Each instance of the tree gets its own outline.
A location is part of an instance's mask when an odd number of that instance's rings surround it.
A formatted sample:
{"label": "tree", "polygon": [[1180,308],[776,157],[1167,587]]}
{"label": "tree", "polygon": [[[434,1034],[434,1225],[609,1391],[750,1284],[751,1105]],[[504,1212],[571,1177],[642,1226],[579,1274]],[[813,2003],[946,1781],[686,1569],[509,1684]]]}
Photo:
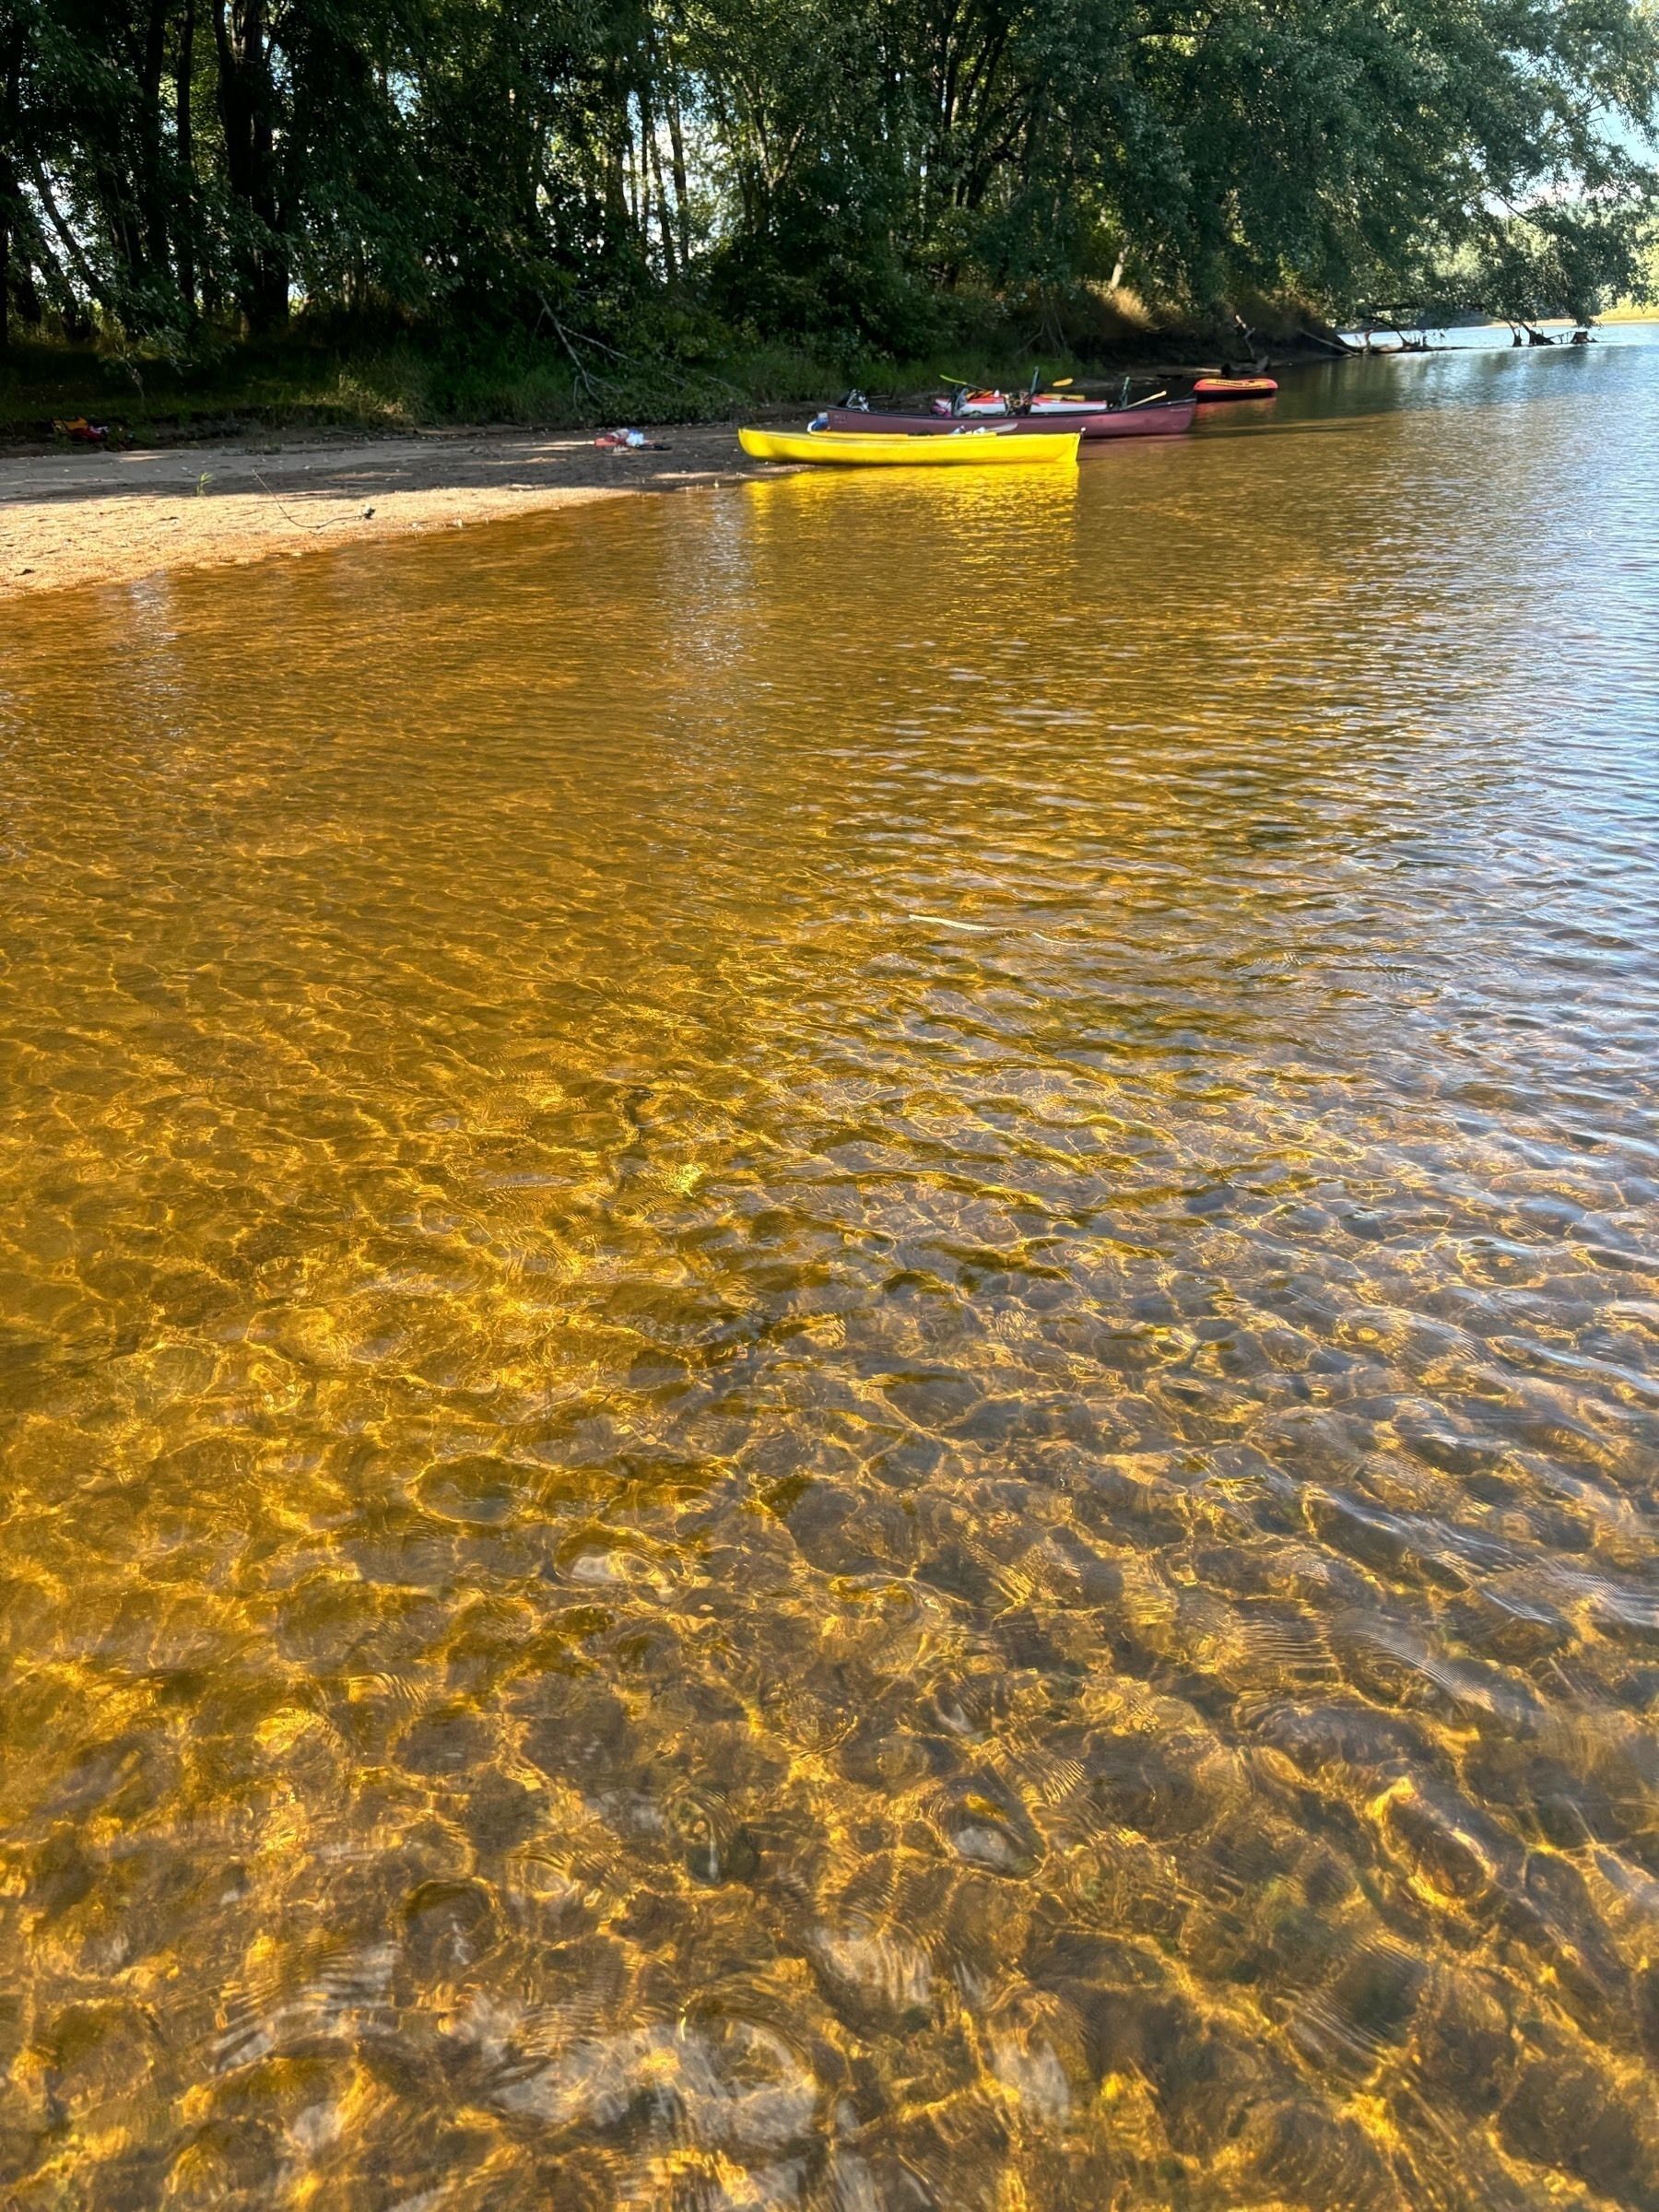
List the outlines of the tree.
{"label": "tree", "polygon": [[393,312],[434,328],[527,328],[570,312],[622,324],[665,302],[760,332],[918,349],[958,303],[1126,279],[1155,306],[1209,314],[1243,292],[1291,296],[1335,318],[1399,299],[1508,312],[1590,312],[1606,289],[1641,284],[1654,200],[1653,138],[1659,37],[1649,0],[0,0],[0,285],[17,318],[186,345],[204,318],[259,334],[281,326],[293,305]]}

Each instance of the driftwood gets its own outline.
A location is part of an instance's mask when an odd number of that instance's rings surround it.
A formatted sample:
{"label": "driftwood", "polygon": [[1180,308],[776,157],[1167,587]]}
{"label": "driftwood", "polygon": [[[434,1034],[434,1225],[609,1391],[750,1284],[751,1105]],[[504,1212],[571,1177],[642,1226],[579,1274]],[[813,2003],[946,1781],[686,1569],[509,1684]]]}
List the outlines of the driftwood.
{"label": "driftwood", "polygon": [[1430,351],[1426,327],[1419,323],[1415,336],[1409,335],[1396,317],[1409,311],[1404,308],[1394,310],[1379,307],[1369,312],[1362,317],[1364,342],[1363,350],[1368,356],[1374,350],[1372,341],[1374,326],[1380,326],[1397,340],[1397,349],[1403,353]]}

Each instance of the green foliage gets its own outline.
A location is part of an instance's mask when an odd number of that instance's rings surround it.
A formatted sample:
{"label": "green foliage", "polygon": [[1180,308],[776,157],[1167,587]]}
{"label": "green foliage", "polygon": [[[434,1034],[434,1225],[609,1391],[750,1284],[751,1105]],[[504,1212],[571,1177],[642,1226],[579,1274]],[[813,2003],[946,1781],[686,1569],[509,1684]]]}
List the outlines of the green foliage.
{"label": "green foliage", "polygon": [[[394,430],[448,421],[575,429],[620,421],[707,421],[759,403],[821,400],[827,389],[843,380],[875,391],[912,393],[934,382],[941,367],[977,382],[1017,382],[1030,369],[1006,342],[900,359],[872,351],[835,358],[786,343],[737,338],[705,316],[697,318],[694,360],[667,353],[673,324],[647,309],[638,351],[617,359],[579,341],[596,375],[582,383],[560,343],[546,335],[364,328],[359,317],[304,314],[279,335],[221,345],[176,359],[148,340],[78,347],[18,335],[0,365],[0,433],[42,429],[52,419],[84,415],[116,426],[118,434],[147,439],[218,433],[253,427]],[[1065,352],[1049,352],[1044,362],[1057,374],[1078,365]]]}
{"label": "green foliage", "polygon": [[[0,284],[16,339],[51,329],[126,359],[201,371],[228,334],[277,334],[301,306],[313,331],[333,316],[407,337],[429,379],[459,359],[501,363],[514,345],[557,362],[572,405],[638,385],[618,354],[653,361],[653,389],[710,394],[713,361],[775,341],[830,366],[998,342],[1012,301],[1047,340],[1085,292],[1124,283],[1162,313],[1211,315],[1243,296],[1295,299],[1335,317],[1393,302],[1512,313],[1581,312],[1642,282],[1654,204],[1652,136],[1659,59],[1653,0],[0,0]],[[519,368],[547,396],[548,370]]]}
{"label": "green foliage", "polygon": [[1418,321],[1442,324],[1470,313],[1527,324],[1560,313],[1588,322],[1612,299],[1659,299],[1653,256],[1653,221],[1641,212],[1647,194],[1627,198],[1539,205],[1524,213],[1490,215],[1459,250],[1428,261],[1409,303]]}

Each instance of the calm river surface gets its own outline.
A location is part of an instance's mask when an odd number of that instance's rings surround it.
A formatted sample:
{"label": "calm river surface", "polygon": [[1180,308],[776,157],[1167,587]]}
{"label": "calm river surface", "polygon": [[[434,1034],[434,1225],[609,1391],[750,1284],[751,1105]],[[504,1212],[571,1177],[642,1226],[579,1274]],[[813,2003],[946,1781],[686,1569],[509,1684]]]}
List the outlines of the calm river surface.
{"label": "calm river surface", "polygon": [[4,1394],[0,2169],[23,2208],[339,2206],[341,2212],[1000,2212],[1659,2206],[1659,332],[1571,353],[1482,351],[1312,372],[1278,404],[1044,481],[801,477],[8,610],[0,669],[0,1388]]}

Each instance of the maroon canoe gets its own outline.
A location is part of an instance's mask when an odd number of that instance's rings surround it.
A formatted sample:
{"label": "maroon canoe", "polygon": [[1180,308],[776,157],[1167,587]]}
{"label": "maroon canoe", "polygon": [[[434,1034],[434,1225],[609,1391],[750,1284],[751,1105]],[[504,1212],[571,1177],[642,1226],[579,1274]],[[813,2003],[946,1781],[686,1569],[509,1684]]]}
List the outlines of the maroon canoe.
{"label": "maroon canoe", "polygon": [[999,434],[1080,432],[1086,442],[1107,438],[1171,435],[1190,429],[1196,407],[1191,399],[1151,403],[1136,407],[1088,409],[1079,407],[1034,409],[1030,413],[999,417],[985,415],[956,417],[914,413],[883,412],[833,407],[815,418],[813,427],[828,430],[893,434],[936,435],[962,429],[990,429]]}

